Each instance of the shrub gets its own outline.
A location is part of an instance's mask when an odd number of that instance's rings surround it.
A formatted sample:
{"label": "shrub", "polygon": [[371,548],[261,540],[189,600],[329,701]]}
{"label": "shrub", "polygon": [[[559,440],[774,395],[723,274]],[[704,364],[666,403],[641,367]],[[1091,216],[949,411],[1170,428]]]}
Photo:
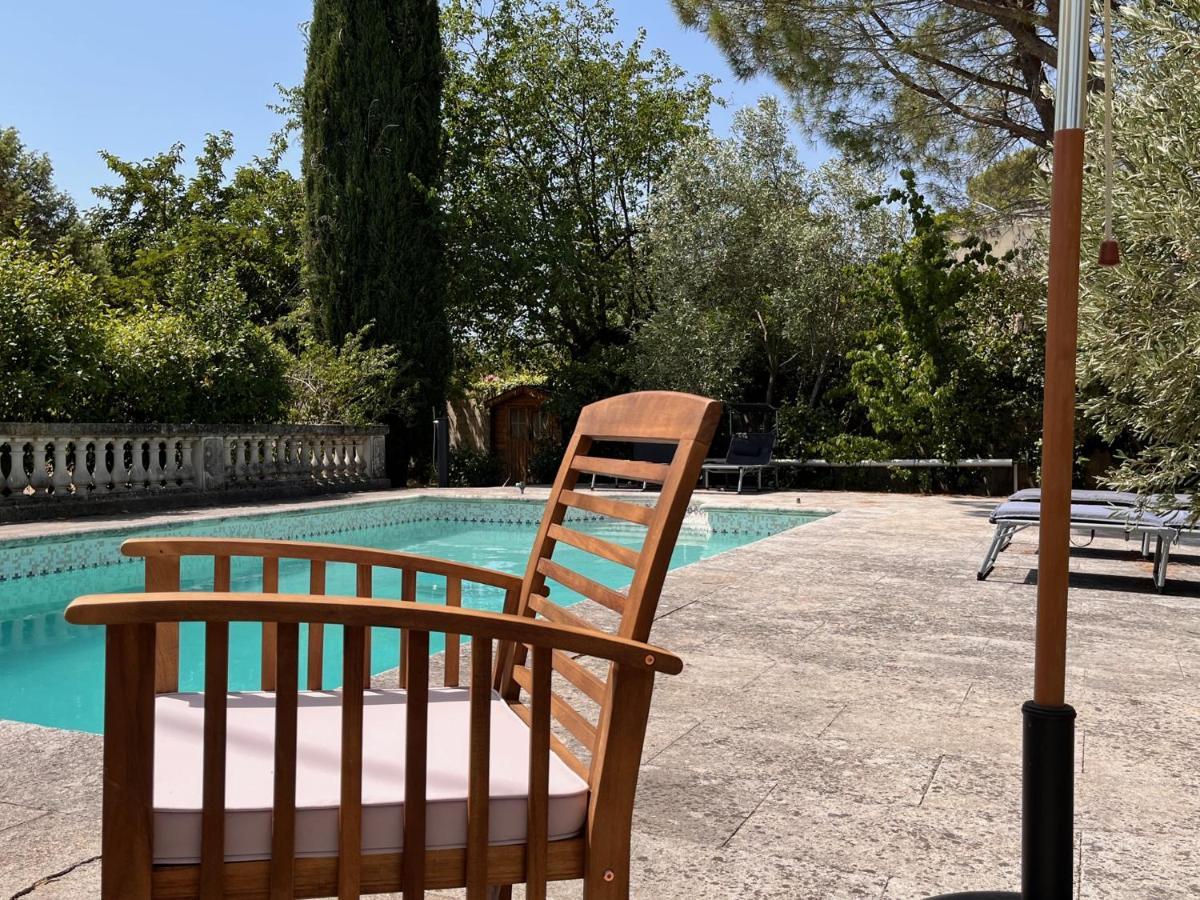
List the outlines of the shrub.
{"label": "shrub", "polygon": [[556,476],[563,456],[564,448],[557,440],[544,440],[537,444],[530,456],[527,469],[527,481],[532,484],[552,484]]}
{"label": "shrub", "polygon": [[291,393],[291,405],[288,416],[291,421],[365,425],[381,422],[388,413],[402,408],[407,416],[414,413],[410,390],[406,390],[396,376],[400,367],[397,351],[390,346],[372,347],[365,343],[370,325],[347,337],[339,348],[318,340],[309,328],[303,333],[300,354],[290,362],[286,377]]}
{"label": "shrub", "polygon": [[250,322],[248,303],[230,272],[202,284],[183,271],[173,288],[171,310],[143,310],[116,319],[108,334],[105,361],[112,389],[109,417],[122,422],[228,422],[251,423],[278,421],[287,407],[288,389],[285,377],[288,357],[266,328]]}
{"label": "shrub", "polygon": [[104,321],[108,313],[94,292],[94,280],[65,256],[40,256],[27,239],[20,237],[0,240],[0,338],[0,372],[4,373],[5,387],[0,393],[0,419],[25,421],[84,420],[102,403],[103,381],[99,376]]}
{"label": "shrub", "polygon": [[449,459],[449,482],[452,487],[473,487],[492,486],[500,484],[503,476],[503,467],[499,458],[489,452],[469,447],[460,447],[451,449]]}

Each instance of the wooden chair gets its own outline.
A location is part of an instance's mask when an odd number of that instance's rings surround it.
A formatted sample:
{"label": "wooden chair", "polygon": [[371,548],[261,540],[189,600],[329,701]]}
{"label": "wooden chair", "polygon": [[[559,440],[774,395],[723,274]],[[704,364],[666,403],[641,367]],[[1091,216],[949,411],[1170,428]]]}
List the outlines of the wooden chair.
{"label": "wooden chair", "polygon": [[[681,671],[678,657],[646,643],[677,534],[721,411],[718,403],[690,395],[650,391],[611,398],[584,408],[550,494],[524,577],[401,552],[302,542],[205,538],[133,539],[121,551],[145,559],[146,593],[79,597],[66,611],[69,622],[107,626],[106,655],[102,897],[116,898],[347,897],[399,889],[409,899],[432,889],[464,887],[470,900],[507,895],[512,884],[525,883],[527,898],[545,898],[547,881],[582,879],[585,898],[628,897],[631,816],[654,675]],[[261,692],[228,691],[229,628],[237,622],[262,622]],[[602,585],[554,560],[560,542],[630,569],[630,585],[623,593]],[[593,473],[650,481],[663,486],[654,506],[575,491],[578,479]],[[179,622],[204,622],[204,693],[179,693]],[[399,689],[369,690],[371,628],[398,631]],[[571,527],[569,510],[644,526],[642,549],[634,550]],[[675,442],[670,463],[650,463],[595,455],[598,442]],[[550,599],[552,581],[603,606],[616,623],[610,631]],[[342,628],[341,691],[321,691],[328,626]],[[211,557],[213,591],[180,591],[181,557]],[[461,608],[464,581],[504,590],[502,613]],[[262,559],[262,592],[231,592],[233,557]],[[309,594],[279,594],[280,560],[308,561]],[[328,565],[354,565],[357,597],[325,596]],[[445,579],[445,606],[417,602],[417,573]],[[444,687],[430,686],[430,637],[445,634]],[[400,572],[400,602],[371,598],[388,570]],[[468,688],[459,687],[462,637],[470,638]],[[299,688],[302,625],[307,625],[307,691]]]}

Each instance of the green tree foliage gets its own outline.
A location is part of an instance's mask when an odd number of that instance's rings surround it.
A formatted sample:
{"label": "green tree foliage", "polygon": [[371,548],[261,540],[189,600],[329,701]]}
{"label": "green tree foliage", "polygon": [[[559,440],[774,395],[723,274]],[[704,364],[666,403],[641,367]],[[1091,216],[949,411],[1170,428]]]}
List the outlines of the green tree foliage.
{"label": "green tree foliage", "polygon": [[92,276],[85,273],[66,255],[46,256],[38,252],[29,237],[0,238],[0,365],[5,387],[0,393],[0,420],[15,421],[77,420],[99,406],[98,390],[104,383],[101,372],[104,308],[97,300]]}
{"label": "green tree foliage", "polygon": [[1041,0],[1013,3],[996,0],[898,0],[884,4],[862,0],[672,0],[684,23],[704,30],[722,48],[739,76],[768,72],[789,92],[806,127],[852,157],[877,161],[898,159],[937,172],[981,168],[1011,148],[1032,145],[1045,150],[1053,135],[1054,106],[1049,88],[1056,64],[1057,3]]}
{"label": "green tree foliage", "polygon": [[95,271],[99,261],[95,255],[92,236],[71,199],[54,185],[52,164],[47,156],[26,149],[15,128],[0,128],[0,238],[20,237],[39,253],[65,253],[88,271]]}
{"label": "green tree foliage", "polygon": [[380,422],[397,410],[411,410],[413,398],[397,393],[403,389],[395,375],[400,363],[397,352],[389,345],[378,347],[369,345],[370,325],[346,337],[339,347],[320,340],[312,331],[311,324],[306,322],[301,330],[298,355],[286,375],[291,394],[290,421],[318,423],[334,422],[352,425],[365,425]]}
{"label": "green tree foliage", "polygon": [[407,365],[397,373],[414,402],[411,408],[390,410],[389,468],[394,479],[405,479],[409,457],[427,455],[430,408],[442,409],[452,356],[445,310],[443,229],[436,192],[442,179],[441,95],[444,61],[436,0],[317,0],[309,33],[309,54],[302,101],[308,285],[323,337],[335,346],[370,324],[369,341],[393,346]]}
{"label": "green tree foliage", "polygon": [[652,279],[661,304],[638,334],[635,368],[643,385],[695,390],[729,398],[777,403],[794,399],[814,409],[840,370],[845,353],[869,320],[853,289],[856,269],[898,242],[899,219],[880,207],[860,208],[856,203],[881,187],[872,176],[835,162],[811,174],[799,161],[776,101],[764,98],[757,107],[738,112],[729,140],[704,136],[691,141],[679,155],[658,190],[649,217]]}
{"label": "green tree foliage", "polygon": [[516,359],[547,372],[568,420],[573,406],[620,389],[622,381],[618,348],[628,343],[636,322],[650,312],[654,300],[646,264],[643,218],[650,196],[682,142],[700,131],[711,98],[708,80],[688,84],[662,53],[645,51],[642,36],[626,46],[614,38],[616,22],[608,4],[549,0],[484,4],[470,0],[452,0],[444,14],[450,68],[446,88],[447,173],[445,194],[448,219],[451,305],[455,334],[465,357]]}
{"label": "green tree foliage", "polygon": [[905,188],[891,191],[887,201],[901,204],[911,222],[912,236],[902,249],[885,255],[864,273],[863,302],[879,311],[878,321],[864,334],[862,346],[851,353],[850,383],[878,438],[887,441],[896,456],[956,459],[971,456],[1009,456],[1030,452],[1039,430],[1042,368],[1041,283],[1020,273],[1014,253],[997,259],[988,244],[974,237],[954,239],[947,216],[937,213],[916,190],[913,172],[905,171]]}
{"label": "green tree foliage", "polygon": [[229,269],[214,277],[187,265],[177,268],[169,277],[164,303],[153,308],[116,313],[106,331],[104,366],[108,387],[107,420],[141,422],[259,423],[280,421],[286,408],[288,356],[267,328],[251,321],[253,307]]}
{"label": "green tree foliage", "polygon": [[280,163],[287,144],[277,136],[270,153],[236,169],[230,178],[224,171],[235,153],[231,134],[225,132],[207,136],[203,152],[195,159],[195,174],[185,174],[182,144],[140,162],[129,162],[110,154],[102,154],[117,182],[94,189],[101,202],[90,214],[97,233],[102,239],[110,274],[103,285],[118,306],[130,308],[160,303],[176,270],[184,267],[198,285],[231,274],[250,305],[250,316],[259,323],[271,322],[291,309],[300,297],[300,233],[303,211],[303,194],[300,183]]}
{"label": "green tree foliage", "polygon": [[1085,198],[1085,261],[1080,331],[1082,407],[1102,436],[1135,452],[1113,475],[1112,484],[1149,493],[1195,489],[1200,469],[1200,232],[1200,106],[1195,100],[1200,67],[1200,1],[1178,0],[1120,6],[1121,29],[1126,32],[1117,59],[1114,147],[1117,161],[1114,184],[1115,231],[1121,242],[1121,265],[1103,270],[1091,258],[1102,236],[1103,204],[1101,190],[1099,141],[1093,141]]}

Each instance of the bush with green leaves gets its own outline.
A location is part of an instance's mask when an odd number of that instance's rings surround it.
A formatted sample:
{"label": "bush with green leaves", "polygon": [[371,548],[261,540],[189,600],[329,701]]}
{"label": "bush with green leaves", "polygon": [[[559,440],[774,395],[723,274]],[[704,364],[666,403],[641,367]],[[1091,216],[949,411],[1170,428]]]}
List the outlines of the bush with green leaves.
{"label": "bush with green leaves", "polygon": [[104,364],[109,384],[108,416],[113,421],[143,422],[252,423],[280,421],[287,406],[287,354],[266,328],[251,322],[248,302],[231,271],[206,281],[186,269],[175,272],[168,290],[170,305],[116,316],[107,331]]}
{"label": "bush with green leaves", "polygon": [[451,450],[449,456],[449,482],[451,487],[473,487],[494,486],[500,484],[503,477],[503,464],[499,458],[486,450],[480,450],[470,447],[459,447]]}
{"label": "bush with green leaves", "polygon": [[1043,345],[1041,281],[1024,272],[1014,253],[998,259],[987,243],[975,237],[954,238],[948,217],[935,211],[916,189],[913,172],[904,172],[905,187],[892,190],[886,201],[903,204],[914,234],[901,250],[887,254],[863,273],[863,303],[880,311],[874,325],[864,333],[860,347],[851,353],[850,383],[877,437],[890,445],[894,456],[956,459],[978,456],[1003,457],[1029,455],[1039,435]]}
{"label": "bush with green leaves", "polygon": [[0,372],[4,373],[4,386],[0,393],[0,421],[81,421],[102,410],[106,385],[101,375],[105,325],[108,314],[98,294],[93,277],[81,271],[67,255],[40,255],[26,237],[0,238],[0,360]]}
{"label": "bush with green leaves", "polygon": [[391,346],[368,346],[367,339],[371,325],[345,337],[339,348],[316,338],[309,327],[302,331],[300,353],[290,361],[286,376],[290,392],[289,421],[357,425],[378,424],[390,413],[400,410],[409,416],[414,413],[412,398],[396,378],[396,371],[401,365],[398,352]]}
{"label": "bush with green leaves", "polygon": [[1118,267],[1103,269],[1094,262],[1103,220],[1099,141],[1093,141],[1085,193],[1083,290],[1080,314],[1080,377],[1085,415],[1104,438],[1129,452],[1129,457],[1109,476],[1112,486],[1151,494],[1193,490],[1200,511],[1200,251],[1200,104],[1195,97],[1200,68],[1200,0],[1120,5],[1117,20],[1124,36],[1118,45],[1114,130],[1116,160],[1114,186],[1115,232],[1121,243],[1122,259]]}

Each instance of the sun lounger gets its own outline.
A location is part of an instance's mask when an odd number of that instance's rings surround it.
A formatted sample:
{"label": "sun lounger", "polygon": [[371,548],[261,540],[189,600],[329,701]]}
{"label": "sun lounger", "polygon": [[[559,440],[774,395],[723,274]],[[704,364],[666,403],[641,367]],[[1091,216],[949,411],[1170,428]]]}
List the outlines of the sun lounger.
{"label": "sun lounger", "polygon": [[[1070,508],[1070,523],[1073,530],[1094,534],[1099,532],[1154,541],[1154,584],[1160,591],[1164,588],[1170,548],[1179,538],[1182,531],[1190,528],[1190,516],[1186,510],[1175,510],[1161,515],[1128,505],[1073,502]],[[985,580],[994,567],[998,556],[1010,545],[1015,534],[1026,528],[1039,526],[1041,521],[1041,503],[1027,500],[1009,500],[999,505],[988,518],[996,527],[992,541],[977,574],[979,580]]]}
{"label": "sun lounger", "polygon": [[745,473],[756,472],[758,489],[762,490],[762,474],[765,469],[775,469],[778,487],[778,477],[777,470],[772,461],[776,434],[770,432],[758,433],[735,434],[732,438],[726,457],[723,461],[706,462],[703,467],[704,487],[709,488],[709,474],[714,473],[738,474],[737,493],[742,493]]}

